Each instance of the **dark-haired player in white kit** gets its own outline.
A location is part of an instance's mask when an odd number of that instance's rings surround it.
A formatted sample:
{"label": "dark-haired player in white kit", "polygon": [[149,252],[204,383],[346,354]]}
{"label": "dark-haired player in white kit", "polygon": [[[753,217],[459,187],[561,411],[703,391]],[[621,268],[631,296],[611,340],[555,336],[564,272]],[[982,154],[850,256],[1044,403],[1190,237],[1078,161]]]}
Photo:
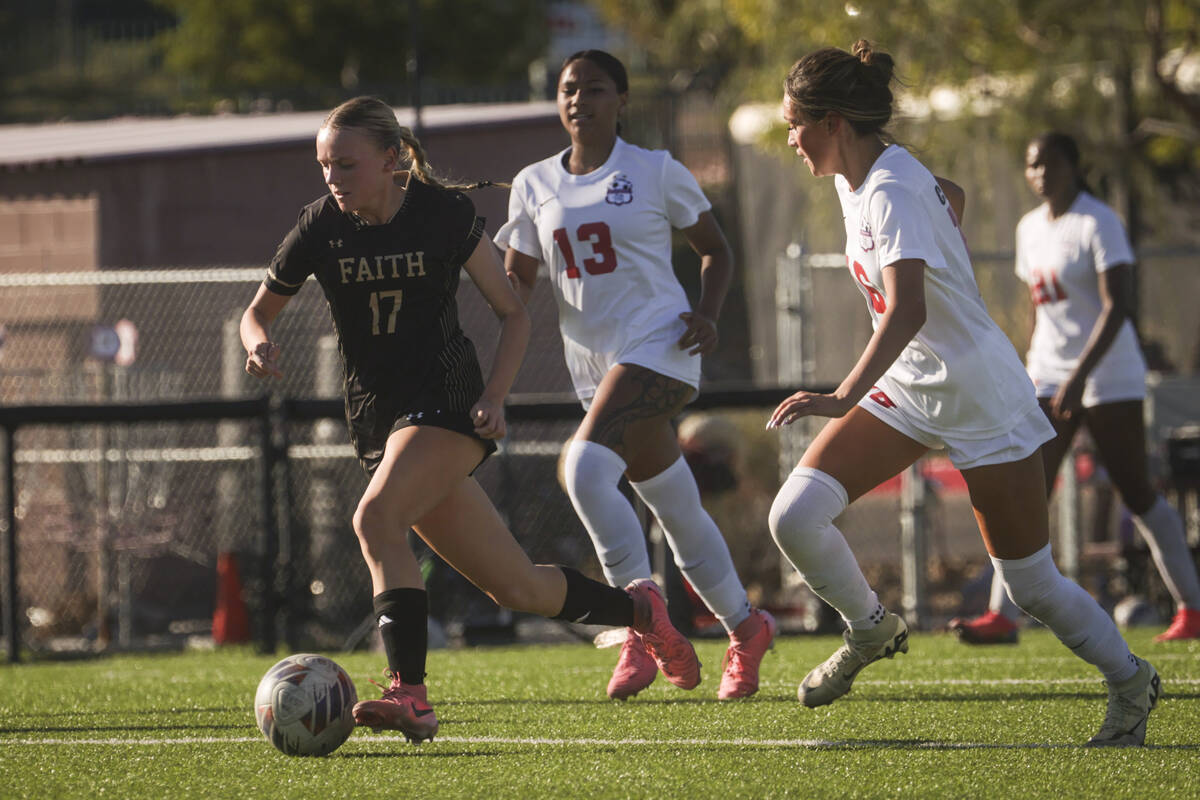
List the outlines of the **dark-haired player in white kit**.
{"label": "dark-haired player in white kit", "polygon": [[833,520],[856,498],[903,470],[931,449],[944,449],[964,477],[984,542],[1013,599],[1104,675],[1110,687],[1106,717],[1091,746],[1144,744],[1147,719],[1159,696],[1159,678],[1152,665],[1133,656],[1112,620],[1082,588],[1062,577],[1051,558],[1040,445],[1055,435],[1037,404],[1033,387],[1008,339],[987,314],[954,213],[935,177],[903,148],[885,141],[883,130],[892,114],[893,59],[859,40],[852,53],[825,47],[797,61],[786,78],[783,105],[789,143],[817,177],[833,175],[845,218],[847,265],[867,304],[875,331],[853,369],[832,395],[800,391],[781,403],[767,423],[772,428],[806,416],[831,417],[776,496],[768,523],[778,545],[814,591],[848,622],[844,645],[803,679],[797,692],[806,706],[826,705],[846,694],[863,666],[908,650],[907,627],[900,617],[883,609]]}
{"label": "dark-haired player in white kit", "polygon": [[[523,169],[513,182],[508,219],[495,238],[507,250],[506,265],[528,300],[541,264],[546,264],[557,302],[565,356],[576,393],[588,412],[563,455],[564,481],[573,505],[591,537],[608,581],[616,587],[651,575],[644,536],[635,511],[617,487],[623,474],[659,521],[681,572],[730,635],[718,698],[743,698],[757,692],[760,661],[774,639],[775,623],[768,613],[751,607],[721,533],[702,505],[696,481],[681,452],[671,421],[695,395],[700,381],[700,355],[712,352],[717,342],[717,319],[731,278],[732,255],[709,203],[691,173],[665,151],[649,151],[620,138],[618,117],[628,97],[628,79],[622,62],[604,51],[584,50],[566,58],[558,80],[558,110],[572,144],[563,151]],[[635,631],[628,632],[607,690],[610,697],[624,700],[650,685],[658,672]],[[701,258],[701,295],[693,311],[671,263],[672,228],[679,228]],[[698,673],[674,684],[690,690],[701,680]]]}
{"label": "dark-haired player in white kit", "polygon": [[[316,151],[330,194],[306,206],[275,254],[266,279],[242,317],[241,337],[248,354],[246,371],[257,377],[278,376],[279,345],[271,341],[268,326],[311,274],[322,285],[333,318],[345,374],[346,410],[352,442],[371,479],[352,520],[371,576],[375,611],[392,679],[381,700],[362,701],[353,708],[358,725],[399,730],[412,742],[432,739],[439,727],[425,688],[428,603],[421,573],[406,536],[411,527],[440,556],[503,607],[566,620],[635,627],[665,672],[684,673],[699,669],[691,643],[671,626],[659,588],[650,581],[633,582],[624,590],[608,587],[566,567],[534,565],[522,551],[471,474],[506,433],[503,405],[528,342],[529,320],[470,201],[462,192],[441,185],[430,169],[420,144],[383,101],[366,97],[349,100],[332,111],[318,133]],[[464,268],[502,322],[491,376],[485,384],[474,349],[459,327],[455,295]]]}
{"label": "dark-haired player in white kit", "polygon": [[[1048,493],[1080,425],[1086,427],[1096,445],[1100,459],[1147,544],[1158,571],[1176,605],[1174,620],[1156,641],[1200,639],[1200,583],[1179,513],[1151,486],[1146,462],[1143,412],[1146,366],[1131,319],[1134,309],[1133,273],[1135,257],[1117,213],[1085,189],[1078,146],[1072,137],[1057,131],[1036,136],[1027,146],[1025,176],[1031,189],[1044,202],[1021,218],[1016,231],[1016,273],[1029,287],[1037,318],[1027,357],[1027,369],[1036,387],[1040,405],[1056,429],[1056,438],[1042,447]],[[1019,611],[1003,591],[1002,581],[994,575],[988,612],[973,620],[955,620],[950,623],[965,643],[986,644],[1017,641]]]}

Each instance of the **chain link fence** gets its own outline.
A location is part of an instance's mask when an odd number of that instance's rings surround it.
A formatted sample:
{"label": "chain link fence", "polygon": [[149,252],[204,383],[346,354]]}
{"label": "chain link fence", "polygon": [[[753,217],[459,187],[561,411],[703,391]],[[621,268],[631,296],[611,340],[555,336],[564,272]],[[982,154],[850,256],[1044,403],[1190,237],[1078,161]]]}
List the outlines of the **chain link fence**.
{"label": "chain link fence", "polygon": [[[286,421],[286,501],[276,511],[289,576],[281,578],[263,541],[262,455],[254,420],[20,426],[14,438],[19,628],[25,646],[40,653],[176,646],[210,633],[218,589],[217,558],[231,553],[238,563],[242,593],[256,621],[273,584],[284,604],[287,641],[310,647],[356,646],[371,633],[369,578],[349,521],[366,483],[340,418]],[[237,323],[263,275],[259,267],[0,275],[0,403],[6,406],[38,404],[120,404],[254,398],[268,388],[280,397],[340,400],[341,369],[325,299],[315,285],[300,291],[276,321],[271,334],[282,346],[283,379],[267,386],[245,375]],[[541,281],[530,306],[538,329],[514,391],[558,400],[559,414],[541,420],[513,413],[504,446],[475,474],[525,549],[536,562],[568,564],[601,578],[589,539],[558,482],[558,457],[582,413],[570,397],[550,287]],[[761,428],[769,408],[708,411],[732,427],[738,479],[708,499],[757,602],[775,599],[781,587],[779,559],[766,529],[766,511],[777,485],[775,443]],[[469,642],[512,638],[520,625],[416,541],[426,568],[432,614],[449,635]],[[498,323],[482,298],[466,279],[458,297],[463,324],[487,371]]]}
{"label": "chain link fence", "polygon": [[[170,647],[211,631],[219,556],[231,553],[239,564],[242,591],[252,611],[261,609],[276,577],[263,543],[262,454],[252,420],[22,426],[15,435],[15,490],[21,639],[34,652]],[[237,322],[263,275],[258,267],[0,275],[0,404],[129,403],[253,398],[269,388],[280,397],[340,400],[341,373],[327,307],[317,286],[305,287],[278,318],[272,333],[283,346],[284,378],[267,387],[244,374]],[[287,421],[286,504],[274,513],[285,534],[288,579],[276,587],[284,604],[288,640],[309,647],[356,646],[369,635],[370,584],[349,520],[367,481],[349,444],[343,419]],[[918,518],[906,519],[900,484],[888,485],[855,503],[837,522],[888,605],[905,605],[906,524],[922,525],[924,553],[918,565],[928,583],[928,618],[935,623],[983,601],[972,579],[987,567],[963,487],[943,461],[930,457],[914,472],[925,491]],[[779,556],[766,529],[767,510],[780,482],[798,459],[817,425],[793,426],[780,433],[761,430],[770,405],[690,412],[722,433],[723,464],[736,479],[704,496],[754,601],[780,611],[793,630],[822,627],[818,606]],[[509,438],[476,475],[529,555],[537,562],[569,564],[600,578],[592,547],[557,479],[558,456],[580,413],[569,401],[559,418],[511,417]],[[839,380],[871,333],[858,294],[837,268],[842,258],[794,253],[780,257],[776,298],[781,384],[822,386]],[[482,642],[513,637],[520,625],[417,542],[425,564],[433,615],[451,638]],[[549,286],[541,281],[530,306],[536,332],[514,391],[563,400],[569,391]],[[992,312],[1007,330],[1015,327],[1024,300],[1003,259],[980,259],[980,279]],[[463,323],[488,370],[497,323],[477,291],[465,280],[459,300]],[[1094,477],[1081,483],[1077,526],[1120,532],[1120,515],[1108,516],[1092,498],[1106,495]],[[1183,255],[1152,261],[1147,276],[1174,269]],[[1163,331],[1170,304],[1142,325],[1152,332]],[[1142,297],[1155,302],[1162,294],[1158,281],[1146,280]],[[1177,423],[1198,409],[1186,400],[1169,418]],[[1197,511],[1187,508],[1190,532],[1195,541]]]}
{"label": "chain link fence", "polygon": [[[838,520],[868,577],[889,605],[909,609],[908,592],[921,588],[920,613],[934,627],[954,616],[971,616],[986,609],[991,571],[962,479],[945,458],[934,451],[919,462],[906,483],[891,481],[852,504]],[[1187,524],[1188,542],[1200,559],[1200,499],[1193,455],[1172,466],[1171,452],[1192,448],[1200,437],[1200,381],[1194,369],[1200,338],[1183,290],[1200,285],[1194,269],[1200,252],[1186,249],[1144,249],[1139,252],[1140,304],[1139,334],[1150,370],[1146,404],[1148,458],[1152,481],[1176,505]],[[1151,561],[1148,550],[1097,461],[1094,446],[1082,430],[1062,471],[1049,507],[1051,535],[1060,569],[1080,582],[1110,610],[1123,598],[1136,594],[1157,608],[1160,618],[1170,619],[1174,605]],[[862,295],[846,272],[846,257],[840,253],[806,253],[795,244],[777,259],[775,292],[778,375],[784,385],[823,385],[838,382],[850,370],[872,334],[870,319],[862,310]],[[1023,359],[1034,316],[1026,287],[1014,274],[1012,253],[974,254],[975,276],[992,317],[1010,337]],[[781,474],[800,456],[808,438],[783,439]],[[910,494],[908,511],[904,491],[919,491],[919,503]]]}

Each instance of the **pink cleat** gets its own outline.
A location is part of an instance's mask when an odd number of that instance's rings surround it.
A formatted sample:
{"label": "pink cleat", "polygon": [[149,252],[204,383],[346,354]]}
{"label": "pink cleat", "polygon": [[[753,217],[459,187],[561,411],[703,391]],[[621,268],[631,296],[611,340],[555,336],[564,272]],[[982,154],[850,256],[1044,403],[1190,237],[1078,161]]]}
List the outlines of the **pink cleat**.
{"label": "pink cleat", "polygon": [[650,579],[640,579],[632,582],[625,589],[634,600],[634,630],[639,634],[642,644],[669,682],[678,687],[689,690],[694,688],[700,683],[700,663],[689,640],[674,627],[670,621],[661,589]]}
{"label": "pink cleat", "polygon": [[372,728],[377,733],[385,729],[401,731],[411,743],[418,744],[424,740],[432,740],[438,731],[438,722],[434,711],[427,701],[427,687],[423,684],[404,684],[396,674],[384,671],[391,677],[391,685],[385,688],[373,680],[371,682],[384,689],[382,699],[358,702],[352,709],[356,725]]}
{"label": "pink cleat", "polygon": [[1167,630],[1155,637],[1154,641],[1165,641],[1195,639],[1200,639],[1200,610],[1187,608],[1183,608],[1178,610]]}
{"label": "pink cleat", "polygon": [[776,629],[776,622],[768,612],[753,608],[749,617],[741,622],[730,634],[731,641],[724,658],[723,673],[718,693],[718,699],[731,699],[749,697],[759,689],[759,667],[767,651],[772,648]]}
{"label": "pink cleat", "polygon": [[960,641],[969,644],[1012,644],[1017,642],[1018,626],[999,612],[989,611],[975,619],[967,620],[956,618],[950,621],[949,627],[958,634]]}
{"label": "pink cleat", "polygon": [[621,649],[618,661],[607,688],[607,693],[610,698],[618,700],[625,700],[646,688],[653,682],[658,673],[658,666],[647,650],[638,633],[629,627],[625,641]]}

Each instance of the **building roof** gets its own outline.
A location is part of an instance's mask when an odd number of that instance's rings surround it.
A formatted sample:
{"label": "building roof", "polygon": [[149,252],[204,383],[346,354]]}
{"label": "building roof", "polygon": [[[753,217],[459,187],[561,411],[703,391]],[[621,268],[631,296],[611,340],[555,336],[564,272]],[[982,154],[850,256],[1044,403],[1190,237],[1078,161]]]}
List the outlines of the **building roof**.
{"label": "building roof", "polygon": [[[0,125],[0,167],[9,169],[67,162],[74,163],[119,160],[209,150],[223,150],[298,143],[313,140],[328,111],[246,115],[182,116],[167,118],[125,117],[99,121],[12,125]],[[475,126],[493,126],[557,117],[556,105],[548,100],[528,103],[443,105],[423,108],[421,121],[424,131]],[[414,116],[412,108],[396,108],[397,117],[402,125],[413,126]]]}

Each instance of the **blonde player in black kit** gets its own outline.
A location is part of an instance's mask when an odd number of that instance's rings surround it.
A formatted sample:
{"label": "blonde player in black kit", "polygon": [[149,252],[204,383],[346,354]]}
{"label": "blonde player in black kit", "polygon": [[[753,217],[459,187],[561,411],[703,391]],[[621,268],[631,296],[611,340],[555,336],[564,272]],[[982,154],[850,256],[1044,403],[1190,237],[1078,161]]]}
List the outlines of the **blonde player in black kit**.
{"label": "blonde player in black kit", "polygon": [[[411,527],[435,552],[502,606],[554,618],[635,628],[652,643],[653,654],[667,678],[699,669],[693,648],[670,624],[659,588],[650,581],[637,581],[622,590],[590,580],[571,568],[531,564],[471,474],[505,434],[504,403],[529,340],[529,320],[469,199],[457,189],[441,185],[429,167],[420,144],[383,101],[360,96],[331,111],[317,135],[316,152],[330,194],[306,206],[276,252],[266,278],[242,318],[240,329],[250,375],[278,378],[280,346],[269,338],[269,325],[311,274],[322,287],[331,310],[344,369],[347,420],[359,460],[372,477],[352,519],[371,577],[375,609],[392,679],[381,700],[362,701],[353,708],[357,724],[400,731],[413,743],[433,738],[439,727],[424,686],[428,597],[406,534]],[[499,317],[501,328],[491,375],[485,383],[473,347],[459,326],[455,296],[463,268]]]}

